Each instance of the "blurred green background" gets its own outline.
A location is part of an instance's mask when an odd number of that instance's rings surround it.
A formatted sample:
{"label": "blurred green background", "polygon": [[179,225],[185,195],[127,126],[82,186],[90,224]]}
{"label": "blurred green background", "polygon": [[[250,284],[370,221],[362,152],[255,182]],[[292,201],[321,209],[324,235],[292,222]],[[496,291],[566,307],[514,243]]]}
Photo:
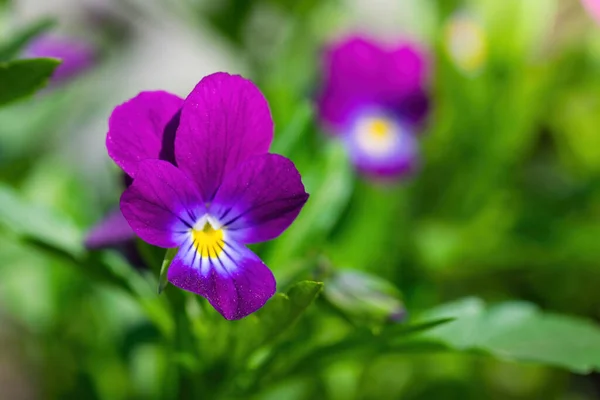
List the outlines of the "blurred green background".
{"label": "blurred green background", "polygon": [[[600,28],[577,0],[230,0],[22,1],[0,1],[0,50],[19,41],[28,30],[58,32],[87,39],[100,54],[95,66],[76,78],[0,108],[0,399],[181,399],[185,398],[334,399],[600,399],[600,393],[600,316]],[[160,296],[155,293],[163,253],[140,243],[136,244],[150,269],[135,267],[117,250],[87,252],[82,245],[86,231],[117,203],[122,189],[119,171],[108,158],[104,145],[108,117],[115,106],[144,90],[167,90],[184,97],[203,76],[219,70],[242,74],[254,80],[268,98],[276,126],[275,151],[293,159],[312,197],[293,226],[275,241],[254,248],[277,275],[279,291],[286,292],[260,315],[228,323],[201,300],[170,287]],[[426,46],[432,63],[431,92],[432,112],[421,138],[424,165],[417,175],[393,185],[373,182],[355,174],[340,144],[323,134],[312,101],[321,81],[321,50],[328,41],[354,31],[389,40],[410,38]],[[439,316],[464,317],[454,322],[429,330],[417,324]],[[338,280],[348,269],[362,271],[356,288]],[[289,287],[306,278],[325,282],[323,292],[308,308],[321,286]],[[390,312],[404,316],[400,324],[387,320]]]}

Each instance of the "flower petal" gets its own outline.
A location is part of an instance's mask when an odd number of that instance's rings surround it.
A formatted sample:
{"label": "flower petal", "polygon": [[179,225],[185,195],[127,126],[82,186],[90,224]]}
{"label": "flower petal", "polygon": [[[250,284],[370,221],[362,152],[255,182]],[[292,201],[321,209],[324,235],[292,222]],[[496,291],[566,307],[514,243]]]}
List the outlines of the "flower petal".
{"label": "flower petal", "polygon": [[290,160],[282,156],[274,154],[266,154],[252,157],[238,166],[238,168],[227,175],[209,209],[209,213],[221,222],[227,231],[238,241],[242,243],[256,243],[272,239],[280,235],[296,218],[309,196],[305,191],[300,174]]}
{"label": "flower petal", "polygon": [[109,156],[131,177],[135,177],[139,161],[147,159],[161,159],[174,163],[174,139],[176,130],[179,123],[179,112],[183,103],[182,99],[175,95],[162,91],[143,92],[130,100],[116,107],[109,120],[109,130],[106,140],[106,144]]}
{"label": "flower petal", "polygon": [[135,233],[143,240],[153,245],[166,248],[179,246],[189,234],[190,230],[196,221],[205,214],[206,208],[196,186],[183,172],[168,162],[159,160],[147,160],[140,162],[136,176],[132,184],[122,195],[120,204],[122,213]]}
{"label": "flower petal", "polygon": [[273,274],[263,262],[253,253],[245,247],[230,241],[226,243],[222,252],[218,257],[201,257],[196,250],[192,242],[189,240],[181,246],[177,255],[172,262],[168,271],[168,280],[174,285],[184,290],[197,294],[206,298],[216,310],[229,320],[240,319],[260,309],[276,291],[276,284]]}
{"label": "flower petal", "polygon": [[128,223],[123,216],[119,208],[112,209],[107,216],[90,230],[86,236],[84,244],[87,249],[98,249],[122,244],[127,241],[135,238],[135,235]]}
{"label": "flower petal", "polygon": [[388,108],[392,111],[402,114],[407,97],[422,89],[427,76],[427,64],[423,53],[413,45],[403,44],[390,48],[367,38],[354,36],[332,45],[325,55],[324,87],[318,102],[321,116],[325,122],[338,132],[364,108],[379,106]]}
{"label": "flower petal", "polygon": [[268,152],[273,136],[273,124],[267,101],[256,86],[250,81],[238,76],[234,76],[224,73],[215,73],[202,79],[186,99],[182,109],[180,125],[177,132],[175,150],[178,166],[200,185],[204,200],[211,201],[226,174],[251,156]]}

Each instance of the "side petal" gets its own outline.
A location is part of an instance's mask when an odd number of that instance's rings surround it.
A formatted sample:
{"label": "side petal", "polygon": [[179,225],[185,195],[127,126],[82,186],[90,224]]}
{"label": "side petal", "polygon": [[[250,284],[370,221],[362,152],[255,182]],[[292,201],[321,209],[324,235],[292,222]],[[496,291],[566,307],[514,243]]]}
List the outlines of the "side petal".
{"label": "side petal", "polygon": [[240,319],[260,309],[276,291],[276,283],[273,274],[263,262],[253,253],[248,249],[238,244],[227,242],[218,257],[201,257],[189,239],[180,249],[170,266],[168,272],[168,280],[174,285],[182,289],[205,297],[215,309],[227,319],[232,320]]}
{"label": "side petal", "polygon": [[136,177],[130,187],[126,189],[121,198],[120,204],[123,215],[135,233],[143,240],[153,245],[166,248],[179,246],[189,235],[190,230],[196,221],[205,214],[205,207],[197,188],[191,180],[179,169],[166,161],[156,160],[147,160],[140,163],[137,172]]}
{"label": "side petal", "polygon": [[162,91],[143,92],[130,100],[116,107],[109,120],[109,130],[106,140],[106,146],[110,157],[131,177],[135,177],[137,169],[138,162],[147,159],[162,159],[174,163],[174,139],[176,130],[179,123],[179,112],[184,101],[178,96]]}
{"label": "side petal", "polygon": [[267,101],[257,87],[250,81],[239,76],[222,73],[215,73],[202,79],[186,99],[182,108],[180,124],[176,135],[175,152],[177,165],[200,185],[202,194],[207,201],[211,201],[226,174],[251,156],[268,152],[273,136],[273,124]]}
{"label": "side petal", "polygon": [[96,225],[87,233],[84,244],[87,249],[98,249],[122,244],[127,241],[132,239],[136,236],[123,216],[120,209],[116,208],[109,213],[105,218]]}
{"label": "side petal", "polygon": [[296,218],[309,196],[305,191],[300,175],[291,160],[276,154],[265,154],[250,158],[229,174],[226,177],[209,209],[209,213],[222,223],[227,232],[232,235],[238,241],[245,244],[262,242],[272,239],[280,235]]}

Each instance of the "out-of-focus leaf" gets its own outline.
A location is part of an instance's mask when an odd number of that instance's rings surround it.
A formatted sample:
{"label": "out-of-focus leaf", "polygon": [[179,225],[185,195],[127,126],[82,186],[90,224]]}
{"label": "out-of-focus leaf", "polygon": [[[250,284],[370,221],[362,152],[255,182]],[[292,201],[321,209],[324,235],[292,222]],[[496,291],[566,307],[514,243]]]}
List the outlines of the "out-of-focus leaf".
{"label": "out-of-focus leaf", "polygon": [[423,322],[408,324],[395,324],[384,327],[378,334],[374,334],[372,330],[365,328],[357,329],[345,338],[335,343],[316,347],[303,356],[295,366],[290,367],[295,371],[302,371],[332,362],[340,360],[345,357],[355,357],[359,355],[373,355],[379,353],[388,353],[393,351],[406,352],[439,350],[441,346],[437,343],[407,340],[420,333],[442,326],[452,320],[451,318],[436,318]]}
{"label": "out-of-focus leaf", "polygon": [[322,290],[323,286],[322,282],[306,281],[301,281],[291,287],[287,294],[279,293],[269,300],[263,308],[254,314],[230,326],[236,328],[245,346],[239,347],[237,356],[242,362],[246,362],[247,355],[277,338],[294,324],[312,303]]}
{"label": "out-of-focus leaf", "polygon": [[34,22],[13,34],[9,39],[0,44],[0,61],[7,61],[17,57],[27,43],[36,37],[52,28],[55,23],[52,19],[45,18]]}
{"label": "out-of-focus leaf", "polygon": [[72,256],[78,256],[83,252],[82,241],[82,233],[71,220],[57,210],[49,209],[40,205],[29,203],[8,186],[0,184],[0,223],[22,236],[42,243]]}
{"label": "out-of-focus leaf", "polygon": [[60,64],[60,60],[45,58],[36,59],[18,60],[5,63],[0,63],[0,106],[15,101],[33,94],[36,91],[40,89],[45,85],[55,69]]}
{"label": "out-of-focus leaf", "polygon": [[297,144],[301,137],[302,133],[306,131],[307,127],[311,122],[314,115],[314,110],[312,106],[309,102],[303,102],[298,105],[295,113],[286,129],[275,137],[271,151],[274,153],[283,154],[285,155],[290,153]]}
{"label": "out-of-focus leaf", "polygon": [[173,259],[177,255],[178,248],[171,248],[166,251],[160,271],[158,289],[158,294],[162,293],[168,284],[167,275],[168,269]]}
{"label": "out-of-focus leaf", "polygon": [[509,302],[487,307],[480,299],[468,298],[439,307],[426,314],[426,318],[447,317],[455,317],[455,321],[423,333],[422,337],[438,341],[453,349],[460,351],[481,351],[502,359],[540,363],[561,367],[579,373],[587,373],[600,370],[600,327],[590,321],[570,316],[542,312],[534,305],[524,302]]}
{"label": "out-of-focus leaf", "polygon": [[276,338],[292,325],[306,310],[312,303],[322,290],[323,286],[322,282],[306,281],[302,281],[291,287],[287,294],[278,294],[271,299],[257,314],[264,333],[264,343]]}

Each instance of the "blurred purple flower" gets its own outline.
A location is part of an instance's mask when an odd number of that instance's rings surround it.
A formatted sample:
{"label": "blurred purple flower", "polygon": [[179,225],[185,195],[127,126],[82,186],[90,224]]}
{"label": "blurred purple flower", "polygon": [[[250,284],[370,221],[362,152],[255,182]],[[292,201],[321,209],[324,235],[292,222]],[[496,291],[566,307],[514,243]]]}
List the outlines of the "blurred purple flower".
{"label": "blurred purple flower", "polygon": [[52,79],[53,83],[65,82],[79,75],[93,66],[96,58],[96,50],[90,43],[82,40],[71,37],[44,35],[33,40],[26,48],[24,52],[24,57],[29,58],[40,58],[47,57],[60,59],[62,62],[54,72]]}
{"label": "blurred purple flower", "polygon": [[388,48],[365,37],[353,36],[331,45],[325,52],[323,89],[318,100],[320,115],[330,131],[341,138],[347,147],[351,159],[359,170],[370,176],[386,178],[400,177],[414,171],[418,165],[419,151],[415,134],[426,117],[428,109],[428,98],[424,88],[427,78],[427,63],[424,53],[412,44],[402,44]]}
{"label": "blurred purple flower", "polygon": [[595,19],[596,22],[600,24],[600,0],[581,0],[582,3],[584,7],[590,16]]}
{"label": "blurred purple flower", "polygon": [[177,287],[204,296],[226,319],[239,319],[259,309],[275,293],[276,283],[270,270],[246,245],[270,240],[278,236],[293,222],[308,198],[298,172],[292,162],[285,157],[268,153],[273,135],[273,124],[266,99],[251,81],[224,73],[216,73],[201,80],[185,101],[165,92],[144,93],[116,108],[110,119],[107,147],[110,156],[134,181],[121,197],[121,209],[126,220],[140,238],[154,246],[179,249],[168,270],[168,280]]}

